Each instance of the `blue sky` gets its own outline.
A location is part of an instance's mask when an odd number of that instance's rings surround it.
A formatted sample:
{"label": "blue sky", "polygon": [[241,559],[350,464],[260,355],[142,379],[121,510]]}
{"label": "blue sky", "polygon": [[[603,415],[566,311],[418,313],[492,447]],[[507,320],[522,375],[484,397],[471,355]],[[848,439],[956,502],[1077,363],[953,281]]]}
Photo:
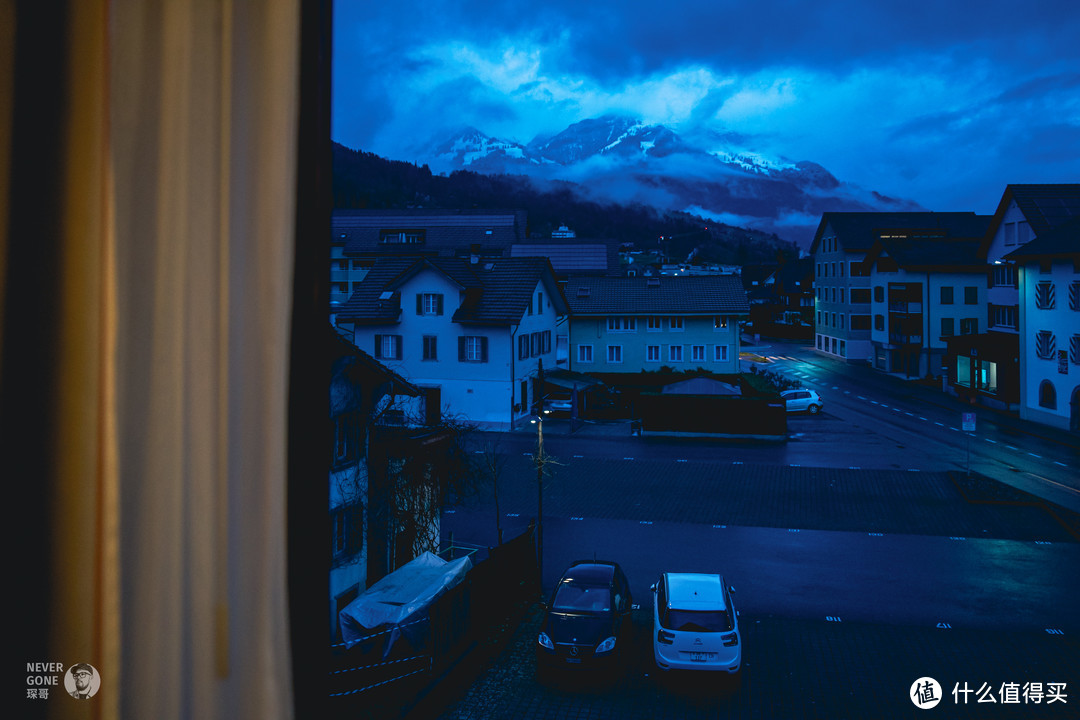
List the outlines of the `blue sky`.
{"label": "blue sky", "polygon": [[852,1],[848,0],[733,2],[547,0],[543,3],[336,0],[334,10],[333,139],[347,146],[399,160],[426,162],[423,147],[468,124],[491,135],[524,143],[583,119],[617,112],[668,125],[679,134],[734,133],[748,147],[771,156],[819,162],[841,179],[939,211],[967,210],[992,213],[1007,183],[1080,182],[1080,11],[1075,1],[1000,2]]}

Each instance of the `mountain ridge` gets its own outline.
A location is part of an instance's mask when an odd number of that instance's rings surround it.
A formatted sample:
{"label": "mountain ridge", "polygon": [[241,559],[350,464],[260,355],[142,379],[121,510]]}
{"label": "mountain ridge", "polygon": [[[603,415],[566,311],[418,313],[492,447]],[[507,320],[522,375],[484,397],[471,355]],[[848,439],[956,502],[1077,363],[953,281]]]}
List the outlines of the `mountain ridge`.
{"label": "mountain ridge", "polygon": [[573,123],[560,132],[521,143],[492,137],[472,126],[428,147],[425,159],[437,173],[470,170],[486,174],[523,174],[541,183],[564,180],[582,185],[593,199],[651,204],[662,210],[694,212],[708,218],[777,234],[807,248],[822,214],[829,211],[916,211],[925,209],[912,200],[894,198],[837,178],[820,162],[767,156],[750,148],[748,138],[722,132],[689,141],[670,128],[624,115],[606,115]]}

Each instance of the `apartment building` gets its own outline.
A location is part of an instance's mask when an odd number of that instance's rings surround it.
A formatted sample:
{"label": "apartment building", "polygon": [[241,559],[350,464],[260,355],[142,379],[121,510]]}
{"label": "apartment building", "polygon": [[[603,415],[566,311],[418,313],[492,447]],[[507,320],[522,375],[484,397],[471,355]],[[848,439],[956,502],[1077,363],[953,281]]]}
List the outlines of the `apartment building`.
{"label": "apartment building", "polygon": [[943,231],[948,237],[976,237],[981,223],[985,229],[985,222],[972,212],[908,212],[888,213],[866,212],[828,212],[823,214],[810,249],[814,262],[814,340],[816,350],[823,354],[853,362],[873,363],[874,359],[872,299],[869,266],[864,265],[864,260],[877,239],[889,234],[902,234],[910,230]]}
{"label": "apartment building", "polygon": [[749,307],[740,278],[734,275],[708,275],[687,277],[577,277],[567,280],[565,291],[570,311],[570,368],[581,373],[636,373],[668,366],[678,370],[702,369],[721,374],[737,373],[739,369],[740,335],[739,322],[749,315]]}

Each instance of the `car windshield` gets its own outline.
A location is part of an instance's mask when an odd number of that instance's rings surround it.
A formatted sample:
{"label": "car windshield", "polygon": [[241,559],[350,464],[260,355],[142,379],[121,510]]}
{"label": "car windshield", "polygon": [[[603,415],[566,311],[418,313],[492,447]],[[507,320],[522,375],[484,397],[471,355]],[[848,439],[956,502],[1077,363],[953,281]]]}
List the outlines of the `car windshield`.
{"label": "car windshield", "polygon": [[568,581],[560,584],[555,595],[552,605],[553,610],[570,611],[602,612],[611,610],[610,599],[610,589],[606,587],[584,585]]}
{"label": "car windshield", "polygon": [[727,610],[715,611],[694,611],[669,609],[663,621],[663,626],[671,630],[686,632],[725,632],[734,629],[730,614]]}

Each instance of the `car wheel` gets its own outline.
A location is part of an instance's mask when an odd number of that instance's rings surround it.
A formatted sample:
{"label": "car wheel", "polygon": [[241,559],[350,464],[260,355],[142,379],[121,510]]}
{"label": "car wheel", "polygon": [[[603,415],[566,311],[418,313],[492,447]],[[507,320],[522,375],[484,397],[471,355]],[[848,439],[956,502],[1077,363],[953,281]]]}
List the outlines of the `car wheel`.
{"label": "car wheel", "polygon": [[810,414],[815,415],[819,413],[821,406],[814,404],[809,406],[808,410]]}

